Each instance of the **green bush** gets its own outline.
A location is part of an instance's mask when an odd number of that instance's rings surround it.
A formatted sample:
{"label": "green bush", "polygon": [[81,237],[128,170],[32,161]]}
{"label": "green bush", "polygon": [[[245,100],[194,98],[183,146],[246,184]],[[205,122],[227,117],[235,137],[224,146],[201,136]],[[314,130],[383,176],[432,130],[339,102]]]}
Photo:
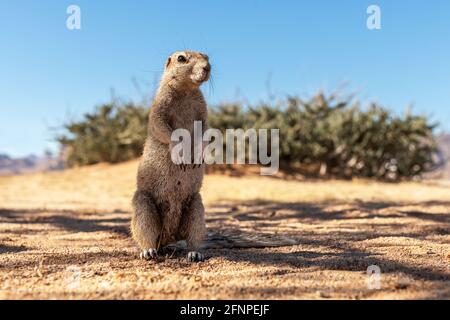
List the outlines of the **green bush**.
{"label": "green bush", "polygon": [[[330,176],[343,178],[362,177],[394,181],[404,178],[415,177],[433,168],[433,155],[436,150],[436,144],[433,134],[433,127],[426,117],[413,115],[409,113],[399,117],[375,103],[364,109],[350,97],[340,98],[335,95],[327,96],[321,93],[311,99],[304,101],[297,97],[288,97],[275,106],[265,103],[245,108],[240,104],[223,104],[211,108],[209,114],[209,126],[224,131],[229,128],[280,128],[280,163],[300,171],[302,167],[314,167],[313,174],[317,176]],[[113,103],[98,107],[93,113],[85,114],[82,120],[68,123],[64,127],[66,132],[57,138],[66,151],[68,166],[91,164],[101,162],[109,162],[114,163],[140,157],[147,130],[148,108],[128,103],[120,105]]]}
{"label": "green bush", "polygon": [[213,108],[211,126],[224,131],[228,128],[280,128],[280,162],[290,167],[299,169],[303,166],[315,166],[314,176],[330,176],[342,178],[361,177],[394,181],[404,178],[416,177],[434,167],[433,154],[436,150],[436,143],[433,134],[433,125],[429,124],[427,118],[422,116],[414,116],[409,113],[403,116],[396,116],[381,106],[372,103],[366,111],[349,97],[341,99],[334,95],[319,94],[307,101],[303,101],[297,97],[289,97],[278,106],[272,106],[264,103],[254,107],[250,107],[245,110],[239,105],[223,105]]}
{"label": "green bush", "polygon": [[93,113],[86,113],[80,121],[72,121],[64,125],[65,132],[56,138],[65,151],[66,157],[66,165],[70,167],[86,165],[102,162],[116,163],[136,158],[140,156],[147,133],[148,109],[129,103],[121,105],[114,103],[102,105],[96,108]]}

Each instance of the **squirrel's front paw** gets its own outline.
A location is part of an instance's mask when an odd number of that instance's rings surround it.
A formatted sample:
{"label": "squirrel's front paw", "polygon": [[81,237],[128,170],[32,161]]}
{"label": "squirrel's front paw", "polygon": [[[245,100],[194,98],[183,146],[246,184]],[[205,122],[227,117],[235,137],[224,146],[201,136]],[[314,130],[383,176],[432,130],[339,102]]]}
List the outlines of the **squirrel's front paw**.
{"label": "squirrel's front paw", "polygon": [[191,262],[201,262],[205,260],[205,259],[204,255],[199,252],[195,251],[190,251],[187,256],[187,260]]}
{"label": "squirrel's front paw", "polygon": [[156,260],[158,259],[157,250],[155,249],[144,249],[140,254],[140,259],[149,260]]}

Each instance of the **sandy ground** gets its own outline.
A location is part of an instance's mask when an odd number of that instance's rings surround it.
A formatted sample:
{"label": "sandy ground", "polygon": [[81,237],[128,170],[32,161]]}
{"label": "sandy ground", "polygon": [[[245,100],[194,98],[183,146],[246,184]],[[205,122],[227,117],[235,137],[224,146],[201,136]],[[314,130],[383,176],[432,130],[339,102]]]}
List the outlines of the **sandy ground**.
{"label": "sandy ground", "polygon": [[[292,245],[270,248],[228,248],[226,242],[217,241],[216,248],[205,249],[207,261],[196,264],[186,263],[183,250],[167,250],[158,263],[137,260],[137,249],[129,237],[130,199],[134,189],[134,179],[137,162],[112,166],[102,165],[53,173],[0,178],[0,299],[85,299],[353,299],[450,299],[450,185],[443,183],[417,183],[385,184],[362,181],[345,182],[341,181],[316,182],[256,177],[234,177],[207,175],[202,192],[207,209],[208,238],[237,233],[244,238],[257,239],[275,243],[289,241]],[[382,271],[380,277],[367,275],[368,266]]]}

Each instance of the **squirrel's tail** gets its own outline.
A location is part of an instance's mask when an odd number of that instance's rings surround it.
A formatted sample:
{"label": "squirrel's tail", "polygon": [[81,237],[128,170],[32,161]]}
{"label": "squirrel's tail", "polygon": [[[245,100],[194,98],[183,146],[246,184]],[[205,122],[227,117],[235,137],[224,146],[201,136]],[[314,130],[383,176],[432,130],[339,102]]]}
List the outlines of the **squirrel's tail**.
{"label": "squirrel's tail", "polygon": [[218,232],[212,231],[208,233],[203,242],[201,248],[206,249],[235,248],[254,248],[275,247],[292,246],[297,244],[297,241],[280,235],[264,234],[246,234],[241,232],[228,230]]}

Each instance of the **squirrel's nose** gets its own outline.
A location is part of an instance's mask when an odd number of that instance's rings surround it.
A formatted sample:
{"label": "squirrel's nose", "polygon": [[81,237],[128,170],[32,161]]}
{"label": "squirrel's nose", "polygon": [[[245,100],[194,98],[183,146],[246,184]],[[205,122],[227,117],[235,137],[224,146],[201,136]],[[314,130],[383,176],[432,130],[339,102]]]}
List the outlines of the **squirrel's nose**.
{"label": "squirrel's nose", "polygon": [[203,66],[203,70],[206,72],[210,72],[211,68],[211,66],[212,65],[208,64],[204,67]]}

